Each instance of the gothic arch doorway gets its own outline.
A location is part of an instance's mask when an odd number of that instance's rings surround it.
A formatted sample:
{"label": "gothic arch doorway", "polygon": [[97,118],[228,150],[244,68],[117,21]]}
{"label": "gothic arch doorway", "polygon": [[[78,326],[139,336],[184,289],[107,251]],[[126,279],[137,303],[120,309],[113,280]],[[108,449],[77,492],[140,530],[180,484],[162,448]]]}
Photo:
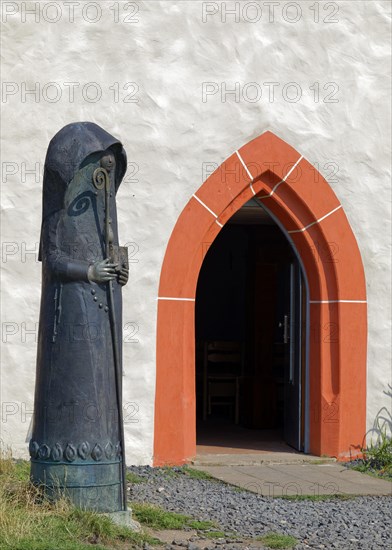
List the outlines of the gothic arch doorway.
{"label": "gothic arch doorway", "polygon": [[218,168],[192,197],[177,220],[168,244],[162,268],[159,289],[157,331],[157,365],[154,440],[154,465],[182,464],[196,454],[195,343],[195,301],[197,282],[205,254],[205,246],[213,242],[227,221],[250,199],[255,198],[266,206],[288,236],[301,261],[308,283],[307,301],[309,330],[309,348],[308,451],[313,454],[335,456],[342,459],[359,451],[366,429],[366,379],[367,311],[365,277],[359,249],[343,208],[330,186],[318,171],[293,148],[270,132],[266,132],[237,151]]}
{"label": "gothic arch doorway", "polygon": [[208,248],[198,278],[195,307],[196,371],[196,418],[197,452],[202,454],[251,453],[262,451],[289,452],[293,449],[306,452],[309,447],[308,389],[307,384],[309,328],[307,324],[307,280],[299,259],[288,236],[261,202],[254,198],[241,207],[228,221]]}

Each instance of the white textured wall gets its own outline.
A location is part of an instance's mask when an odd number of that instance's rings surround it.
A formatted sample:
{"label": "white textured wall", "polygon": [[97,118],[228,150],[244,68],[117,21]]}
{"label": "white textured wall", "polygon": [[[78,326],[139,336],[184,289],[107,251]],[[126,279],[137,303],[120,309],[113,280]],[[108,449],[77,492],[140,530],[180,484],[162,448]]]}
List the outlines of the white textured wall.
{"label": "white textured wall", "polygon": [[[320,167],[320,171],[330,180],[328,162],[334,163],[340,169],[331,184],[345,208],[362,252],[368,287],[369,313],[368,392],[368,427],[383,405],[389,407],[385,392],[390,376],[390,190],[389,33],[389,3],[384,1],[338,2],[336,15],[320,1],[319,23],[314,21],[313,2],[298,2],[302,14],[294,24],[298,7],[282,1],[271,16],[264,2],[257,2],[263,11],[259,22],[248,22],[256,17],[255,2],[241,2],[239,23],[232,14],[222,21],[223,2],[209,3],[211,9],[218,7],[220,12],[202,21],[203,1],[139,1],[137,15],[124,11],[124,3],[119,3],[120,23],[114,23],[113,2],[99,2],[103,14],[99,23],[88,22],[96,16],[92,4],[83,19],[84,1],[76,5],[72,24],[66,2],[56,2],[62,10],[60,21],[51,24],[44,19],[55,19],[55,4],[26,2],[41,7],[36,16],[27,14],[23,23],[22,4],[3,1],[3,79],[16,94],[3,96],[2,151],[2,330],[2,404],[1,438],[13,447],[15,456],[26,453],[26,438],[33,401],[36,345],[35,336],[24,332],[38,321],[40,290],[40,266],[34,254],[24,254],[38,244],[41,212],[41,179],[22,172],[39,162],[42,167],[49,139],[65,124],[79,120],[92,120],[123,140],[130,160],[140,167],[134,182],[125,181],[118,196],[121,242],[135,242],[140,247],[131,269],[130,284],[124,289],[125,321],[139,325],[138,343],[124,343],[125,403],[138,403],[137,422],[126,424],[128,463],[150,463],[152,454],[155,375],[156,299],[161,265],[168,239],[182,208],[202,183],[202,163],[221,162],[236,149],[269,128]],[[227,83],[228,88],[253,82],[260,84],[263,96],[253,103],[250,87],[248,98],[229,96],[224,103],[219,93],[202,101],[202,82]],[[99,102],[89,102],[80,93],[85,83],[96,82],[103,93]],[[282,96],[283,85],[295,81],[302,89],[302,98],[292,103]],[[139,84],[138,103],[125,103],[123,86],[130,81]],[[339,86],[335,104],[322,101],[333,88],[322,89],[330,81]],[[48,82],[56,82],[63,96],[56,102],[47,101],[57,90],[44,88]],[[30,88],[40,84],[39,97],[23,96],[23,82]],[[74,101],[70,103],[68,82],[79,82]],[[267,82],[278,82],[273,100],[269,102]],[[314,93],[308,87],[320,82],[320,102],[314,102]],[[114,91],[109,88],[117,82],[120,89],[119,102],[114,101]],[[125,23],[127,14],[138,23]],[[5,17],[17,7],[20,13]],[[339,22],[324,22],[328,17]]]}

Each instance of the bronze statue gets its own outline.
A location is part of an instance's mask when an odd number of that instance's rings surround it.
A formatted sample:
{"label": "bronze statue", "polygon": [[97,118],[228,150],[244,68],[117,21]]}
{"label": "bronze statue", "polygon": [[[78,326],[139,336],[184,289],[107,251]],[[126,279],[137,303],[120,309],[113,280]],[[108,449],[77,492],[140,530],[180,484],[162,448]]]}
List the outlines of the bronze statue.
{"label": "bronze statue", "polygon": [[43,205],[40,253],[42,264],[42,288],[39,331],[33,432],[30,446],[32,482],[45,486],[46,493],[54,497],[56,492],[65,493],[77,506],[102,512],[115,512],[127,509],[122,404],[122,286],[128,282],[128,261],[126,248],[119,247],[115,196],[127,168],[126,154],[120,142],[93,122],[71,123],[57,133],[49,144],[45,164],[43,187]]}

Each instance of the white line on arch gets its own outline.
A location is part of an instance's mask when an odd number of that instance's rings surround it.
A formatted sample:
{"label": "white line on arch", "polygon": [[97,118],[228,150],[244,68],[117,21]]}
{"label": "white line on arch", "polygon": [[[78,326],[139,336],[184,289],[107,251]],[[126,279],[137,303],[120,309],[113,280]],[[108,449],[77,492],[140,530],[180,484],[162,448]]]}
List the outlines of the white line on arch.
{"label": "white line on arch", "polygon": [[247,174],[251,181],[253,181],[254,178],[253,177],[245,163],[243,159],[238,151],[235,152],[240,161],[244,168]]}
{"label": "white line on arch", "polygon": [[261,199],[270,197],[274,194],[276,190],[280,185],[286,181],[286,180],[297,166],[304,157],[301,155],[300,157],[292,167],[289,171],[282,179],[282,180],[277,183],[269,194],[258,197]]}
{"label": "white line on arch", "polygon": [[366,304],[367,302],[367,300],[324,300],[318,301],[314,300],[310,300],[309,303],[312,304],[321,304],[340,303],[357,303]]}
{"label": "white line on arch", "polygon": [[223,228],[223,224],[222,224],[218,221],[218,217],[213,210],[212,210],[195,194],[193,194],[193,197],[209,212],[215,217],[215,221],[219,227]]}
{"label": "white line on arch", "polygon": [[195,302],[195,298],[191,298],[173,297],[160,297],[156,298],[159,300],[172,301],[182,301]]}
{"label": "white line on arch", "polygon": [[218,217],[215,213],[215,212],[210,209],[196,194],[191,195],[206,209],[216,218],[218,218]]}
{"label": "white line on arch", "polygon": [[331,215],[337,211],[341,208],[342,208],[342,205],[340,205],[328,213],[317,220],[302,228],[301,229],[293,230],[288,231],[289,234],[296,233],[304,232],[305,231],[314,225],[315,225],[319,223],[323,220]]}
{"label": "white line on arch", "polygon": [[249,185],[253,195],[256,195],[256,193],[253,187],[252,183],[254,179],[248,168],[245,163],[240,154],[237,150],[235,153],[242,164],[247,174],[250,179],[251,180]]}

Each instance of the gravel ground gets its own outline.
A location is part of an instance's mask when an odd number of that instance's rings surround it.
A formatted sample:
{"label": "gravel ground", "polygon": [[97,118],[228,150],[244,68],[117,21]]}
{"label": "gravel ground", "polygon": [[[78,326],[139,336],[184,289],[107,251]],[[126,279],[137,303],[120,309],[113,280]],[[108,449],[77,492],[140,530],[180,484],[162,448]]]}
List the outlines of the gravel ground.
{"label": "gravel ground", "polygon": [[[240,490],[218,481],[190,478],[181,468],[167,469],[144,467],[129,467],[128,470],[143,478],[145,482],[131,484],[130,489],[130,501],[146,502],[158,505],[170,511],[187,514],[195,519],[215,521],[223,530],[232,531],[244,537],[254,537],[272,531],[294,536],[300,541],[295,549],[318,548],[347,550],[358,549],[372,550],[392,548],[392,532],[391,528],[392,506],[392,497],[357,497],[347,500],[333,499],[326,501],[293,501],[276,498],[268,498]],[[230,548],[224,545],[220,548]]]}

